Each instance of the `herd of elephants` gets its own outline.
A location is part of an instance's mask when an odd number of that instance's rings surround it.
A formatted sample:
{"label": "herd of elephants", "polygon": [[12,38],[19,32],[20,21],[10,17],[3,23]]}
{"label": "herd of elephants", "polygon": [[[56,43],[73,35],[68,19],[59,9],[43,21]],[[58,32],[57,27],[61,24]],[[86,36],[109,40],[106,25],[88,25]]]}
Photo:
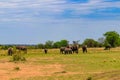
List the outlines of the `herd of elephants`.
{"label": "herd of elephants", "polygon": [[[27,47],[25,46],[16,46],[16,49],[20,51],[25,51],[23,52],[27,53]],[[12,56],[14,52],[13,48],[11,47],[9,48],[8,49],[8,55]]]}
{"label": "herd of elephants", "polygon": [[[72,45],[74,46],[61,47],[60,48],[60,53],[64,54],[68,54],[77,53],[77,55],[79,51],[79,47],[76,45]],[[25,46],[16,46],[16,49],[20,51],[25,51],[23,52],[27,53],[27,47]],[[12,56],[12,55],[14,52],[13,48],[9,47],[11,48],[8,48],[8,55]],[[82,46],[82,49],[83,53],[87,53],[87,45],[83,45],[85,46]],[[105,50],[109,50],[111,47],[110,46],[106,46],[105,49]],[[48,49],[44,48],[44,53],[47,53],[48,51]]]}
{"label": "herd of elephants", "polygon": [[[75,45],[73,46],[61,47],[60,49],[60,53],[64,54],[68,54],[77,53],[79,52],[79,47]],[[27,47],[25,46],[16,46],[16,49],[20,51],[25,51],[23,52],[27,53]],[[14,52],[13,48],[9,47],[11,48],[8,48],[8,56],[9,54],[11,57]],[[87,54],[87,46],[82,46],[83,53],[86,52]],[[47,53],[48,51],[48,49],[44,48],[44,53]]]}
{"label": "herd of elephants", "polygon": [[[68,54],[77,53],[79,52],[79,47],[76,45],[72,46],[62,47],[60,49],[60,53],[64,54]],[[83,45],[85,46],[82,46],[82,50],[84,54],[86,52],[87,54],[87,45]]]}

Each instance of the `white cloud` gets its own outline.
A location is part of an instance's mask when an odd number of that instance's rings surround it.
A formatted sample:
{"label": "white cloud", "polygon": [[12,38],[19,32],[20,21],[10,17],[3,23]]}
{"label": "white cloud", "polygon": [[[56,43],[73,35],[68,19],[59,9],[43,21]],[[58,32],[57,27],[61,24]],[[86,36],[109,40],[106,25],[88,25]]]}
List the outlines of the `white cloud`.
{"label": "white cloud", "polygon": [[[60,13],[61,15],[64,11],[69,10],[73,10],[73,15],[79,15],[83,14],[81,15],[87,14],[94,13],[95,10],[100,10],[98,11],[105,10],[107,8],[115,7],[116,8],[120,8],[120,2],[106,2],[103,0],[89,0],[88,2],[84,3],[67,3],[67,1],[65,0],[8,0],[4,1],[0,1],[0,10],[1,10],[0,14],[6,16],[6,15],[10,15],[10,18],[11,20],[15,18],[33,18],[37,16],[35,15],[39,15],[39,17],[44,18],[50,17],[51,19],[51,15],[55,15],[59,16]],[[6,17],[5,18],[6,20]]]}
{"label": "white cloud", "polygon": [[4,2],[0,2],[0,9],[3,8],[13,8],[17,6],[18,5],[14,3]]}

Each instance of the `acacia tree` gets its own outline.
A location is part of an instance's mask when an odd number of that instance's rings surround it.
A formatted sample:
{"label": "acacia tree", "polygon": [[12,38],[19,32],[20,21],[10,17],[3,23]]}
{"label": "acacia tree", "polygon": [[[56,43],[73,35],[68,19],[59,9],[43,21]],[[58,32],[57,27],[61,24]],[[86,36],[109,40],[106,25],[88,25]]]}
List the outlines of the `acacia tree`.
{"label": "acacia tree", "polygon": [[109,31],[104,34],[105,38],[105,42],[106,42],[112,46],[110,47],[115,47],[120,45],[120,35],[115,31]]}

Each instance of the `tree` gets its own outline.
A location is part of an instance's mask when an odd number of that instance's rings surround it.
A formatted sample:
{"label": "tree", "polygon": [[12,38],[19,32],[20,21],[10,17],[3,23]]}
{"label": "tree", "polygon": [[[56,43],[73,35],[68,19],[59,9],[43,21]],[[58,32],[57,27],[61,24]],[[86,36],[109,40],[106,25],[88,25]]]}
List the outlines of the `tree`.
{"label": "tree", "polygon": [[53,48],[60,48],[61,46],[61,45],[60,41],[58,41],[53,44]]}
{"label": "tree", "polygon": [[61,40],[60,42],[60,46],[63,47],[64,47],[68,46],[69,42],[68,40]]}
{"label": "tree", "polygon": [[44,48],[44,44],[41,43],[36,46],[36,47],[42,49]]}
{"label": "tree", "polygon": [[85,41],[84,39],[83,45],[87,45],[89,47],[97,47],[98,46],[98,42],[93,39],[86,39]]}
{"label": "tree", "polygon": [[62,41],[58,41],[53,44],[53,47],[56,48],[64,47],[68,46],[69,42],[70,41],[64,40],[60,40]]}
{"label": "tree", "polygon": [[53,43],[55,42],[49,40],[47,42],[46,40],[45,47],[46,48],[52,48],[53,47]]}
{"label": "tree", "polygon": [[103,37],[100,38],[99,37],[97,43],[98,41],[98,45],[99,47],[103,47],[105,42],[105,38]]}
{"label": "tree", "polygon": [[115,47],[120,45],[120,35],[115,31],[109,31],[104,34],[105,38],[105,42],[106,42],[112,46],[110,47]]}

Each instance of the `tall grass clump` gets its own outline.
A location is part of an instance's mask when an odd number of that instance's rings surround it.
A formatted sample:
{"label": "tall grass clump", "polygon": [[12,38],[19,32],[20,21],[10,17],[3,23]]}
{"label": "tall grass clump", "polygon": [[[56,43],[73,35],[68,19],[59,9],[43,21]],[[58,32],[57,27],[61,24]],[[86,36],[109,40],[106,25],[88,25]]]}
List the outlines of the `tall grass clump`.
{"label": "tall grass clump", "polygon": [[18,53],[16,54],[14,54],[13,57],[13,61],[26,61],[26,59],[22,54]]}
{"label": "tall grass clump", "polygon": [[14,47],[13,46],[13,50],[14,52],[12,57],[12,61],[26,61],[26,57],[25,59],[23,52],[22,54],[22,51],[18,50]]}

